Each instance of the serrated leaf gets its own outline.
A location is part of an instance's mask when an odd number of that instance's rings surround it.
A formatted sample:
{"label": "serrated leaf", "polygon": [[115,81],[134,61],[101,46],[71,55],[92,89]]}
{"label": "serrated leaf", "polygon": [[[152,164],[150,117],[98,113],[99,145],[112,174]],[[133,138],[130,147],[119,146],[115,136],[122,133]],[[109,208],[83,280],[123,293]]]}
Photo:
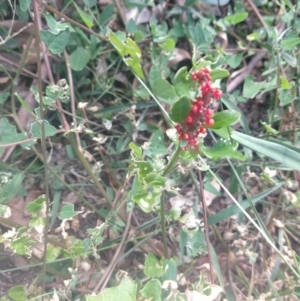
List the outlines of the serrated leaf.
{"label": "serrated leaf", "polygon": [[[39,122],[35,122],[31,124],[31,129],[30,131],[33,136],[33,137],[42,138],[42,134],[41,123]],[[55,135],[57,133],[57,129],[55,127],[51,126],[47,120],[44,120],[44,125],[45,137],[47,137]]]}
{"label": "serrated leaf", "polygon": [[70,35],[70,31],[68,27],[66,30],[62,31],[58,34],[56,35],[47,30],[44,30],[40,31],[40,35],[41,39],[47,46],[50,51],[54,54],[59,54],[63,52],[69,40]]}
{"label": "serrated leaf", "polygon": [[80,211],[75,211],[74,208],[74,204],[68,203],[63,206],[59,215],[58,218],[62,220],[69,219],[77,215]]}
{"label": "serrated leaf", "polygon": [[78,6],[74,2],[77,11],[82,20],[89,28],[93,27],[93,16],[86,13]]}
{"label": "serrated leaf", "polygon": [[228,110],[224,110],[214,115],[213,118],[215,122],[214,125],[209,127],[209,128],[214,129],[220,129],[224,127],[228,127],[238,122],[240,118],[240,113],[235,111]]}
{"label": "serrated leaf", "polygon": [[237,160],[245,161],[246,159],[244,155],[236,150],[238,146],[238,143],[234,142],[235,143],[229,143],[229,141],[224,142],[223,140],[219,140],[212,148],[207,148],[203,146],[201,147],[201,151],[209,158],[216,161],[221,159],[224,158],[239,159]]}
{"label": "serrated leaf", "polygon": [[80,71],[84,69],[88,63],[91,58],[91,56],[90,51],[82,47],[78,47],[70,56],[70,63],[72,70],[76,71]]}
{"label": "serrated leaf", "polygon": [[164,264],[164,260],[160,260],[160,261],[151,253],[149,253],[146,258],[145,263],[144,270],[144,274],[148,277],[152,277],[152,278],[156,277],[160,277],[164,275],[165,273]]}
{"label": "serrated leaf", "polygon": [[210,76],[211,74],[211,78],[213,82],[217,80],[217,79],[221,79],[229,76],[229,72],[227,70],[223,69],[214,69],[213,71],[212,69]]}
{"label": "serrated leaf", "polygon": [[174,87],[166,80],[162,78],[156,78],[151,85],[152,90],[153,94],[163,102],[169,104],[173,104],[176,100],[178,96],[176,94]]}
{"label": "serrated leaf", "polygon": [[185,120],[190,111],[192,106],[191,102],[189,98],[185,96],[182,96],[180,99],[175,102],[171,108],[170,117],[174,122],[181,123]]}
{"label": "serrated leaf", "polygon": [[282,145],[262,139],[257,138],[235,131],[233,131],[231,135],[232,139],[236,140],[239,143],[270,158],[277,161],[287,167],[291,168],[292,170],[296,170],[300,171],[300,154]]}

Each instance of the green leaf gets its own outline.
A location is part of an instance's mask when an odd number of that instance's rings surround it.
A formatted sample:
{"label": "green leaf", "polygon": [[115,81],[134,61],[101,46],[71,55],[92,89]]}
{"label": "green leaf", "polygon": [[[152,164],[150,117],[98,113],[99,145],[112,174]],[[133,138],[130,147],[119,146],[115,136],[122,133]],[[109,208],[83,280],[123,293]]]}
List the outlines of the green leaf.
{"label": "green leaf", "polygon": [[291,168],[292,170],[296,170],[300,171],[300,154],[286,147],[276,143],[257,138],[235,131],[233,131],[231,135],[232,139],[236,140],[239,143],[270,158],[277,161],[287,167]]}
{"label": "green leaf", "polygon": [[300,38],[296,37],[298,38],[286,38],[282,40],[281,40],[280,44],[283,49],[289,51],[294,49],[296,45],[297,46],[300,42]]}
{"label": "green leaf", "polygon": [[190,231],[181,229],[180,232],[180,246],[183,252],[184,252],[184,248],[188,257],[194,257],[205,252],[206,252],[206,244],[204,234],[200,230],[196,231]]}
{"label": "green leaf", "polygon": [[67,219],[69,219],[77,215],[80,211],[75,211],[74,208],[74,204],[68,203],[63,206],[59,215],[58,218],[62,220]]}
{"label": "green leaf", "polygon": [[201,151],[209,158],[216,161],[221,159],[224,158],[228,158],[237,159],[243,161],[247,160],[246,159],[244,155],[236,150],[238,146],[238,143],[234,142],[235,143],[230,143],[230,141],[219,140],[212,148],[207,148],[203,146],[201,147]]}
{"label": "green leaf", "polygon": [[74,2],[76,9],[83,22],[90,28],[93,27],[93,16],[86,13],[78,6],[77,6],[75,2]]}
{"label": "green leaf", "polygon": [[58,32],[60,33],[56,35],[47,30],[44,30],[40,31],[40,35],[41,39],[47,46],[50,51],[54,54],[59,54],[63,52],[69,40],[70,35],[70,31],[68,27],[65,31]]}
{"label": "green leaf", "polygon": [[173,80],[174,87],[176,91],[177,95],[185,96],[190,97],[191,95],[190,90],[191,92],[191,82],[187,77],[187,67],[181,67],[176,73]]}
{"label": "green leaf", "polygon": [[229,76],[229,72],[227,70],[223,69],[215,69],[211,71],[211,77],[213,82],[217,80],[217,79],[221,79]]}
{"label": "green leaf", "polygon": [[10,94],[10,92],[8,91],[6,92],[2,92],[0,95],[0,105],[3,105],[6,101],[8,98]]}
{"label": "green leaf", "polygon": [[242,22],[247,19],[248,15],[248,13],[246,12],[238,12],[240,13],[236,13],[232,15],[226,17],[225,20],[232,24],[233,25],[235,25],[241,22]]}
{"label": "green leaf", "polygon": [[285,89],[280,90],[279,94],[280,104],[281,106],[285,106],[289,104],[294,101],[297,97],[296,92],[297,94],[297,91],[296,86],[294,86],[290,89]]}
{"label": "green leaf", "polygon": [[241,62],[243,57],[243,53],[239,53],[237,54],[233,54],[235,55],[230,54],[226,55],[227,62],[230,67],[233,68],[237,68],[240,64]]}
{"label": "green leaf", "polygon": [[59,34],[61,31],[65,31],[68,28],[73,31],[74,31],[69,23],[65,22],[64,23],[58,22],[57,22],[51,14],[47,12],[45,12],[44,15],[47,21],[47,24],[49,28],[49,31],[55,35]]}
{"label": "green leaf", "polygon": [[185,96],[182,96],[179,100],[175,102],[171,108],[170,117],[174,122],[181,123],[185,120],[191,109],[192,105],[190,99]]}
{"label": "green leaf", "polygon": [[214,129],[219,129],[224,127],[228,127],[238,122],[240,118],[240,113],[236,111],[226,110],[224,110],[214,115],[213,118],[215,122],[214,125],[209,127],[209,128]]}
{"label": "green leaf", "polygon": [[107,22],[110,18],[112,18],[114,14],[114,10],[115,6],[114,3],[111,3],[106,6],[105,7],[102,12],[100,16],[100,20],[99,21],[100,25],[102,25]]}
{"label": "green leaf", "polygon": [[7,118],[1,118],[0,121],[0,156],[1,156],[4,150],[4,148],[1,148],[1,144],[6,144],[21,141],[25,139],[26,137],[24,133],[17,133],[16,126],[9,123]]}
{"label": "green leaf", "polygon": [[[30,132],[32,133],[33,137],[42,138],[41,122],[35,122],[31,124],[31,130]],[[47,120],[44,120],[44,123],[45,137],[47,137],[55,135],[57,133],[57,129],[55,127],[51,126]]]}
{"label": "green leaf", "polygon": [[89,8],[91,8],[97,4],[97,0],[83,0],[84,4]]}
{"label": "green leaf", "polygon": [[24,12],[28,10],[30,6],[31,2],[31,0],[21,0],[19,1],[21,10]]}
{"label": "green leaf", "polygon": [[142,158],[142,151],[141,147],[138,146],[132,142],[129,145],[129,146],[131,149],[132,150],[131,154],[133,159],[136,160],[141,160]]}
{"label": "green leaf", "polygon": [[9,298],[10,298],[14,301],[26,301],[27,299],[27,297],[25,293],[25,289],[23,285],[16,285],[18,286],[13,286],[13,287],[9,289],[8,294]]}
{"label": "green leaf", "polygon": [[149,192],[141,192],[134,194],[132,198],[134,202],[138,204],[141,209],[142,210],[147,213],[151,212],[155,206],[159,204],[160,203],[161,193],[162,192],[157,193]]}
{"label": "green leaf", "polygon": [[174,87],[166,80],[162,78],[159,77],[155,79],[151,85],[152,90],[153,94],[157,97],[163,102],[169,104],[173,104],[177,98],[178,97],[176,94]]}
{"label": "green leaf", "polygon": [[151,280],[147,282],[143,288],[139,293],[146,299],[153,301],[161,301],[161,291],[162,293],[161,285],[160,281],[156,279],[151,279]]}
{"label": "green leaf", "polygon": [[86,301],[111,301],[115,300],[128,301],[136,301],[136,298],[137,284],[128,278],[124,278],[120,284],[119,286],[105,289],[103,292],[96,296],[86,295]]}
{"label": "green leaf", "polygon": [[291,87],[291,85],[289,81],[282,75],[283,76],[280,76],[281,85],[281,89],[290,89]]}
{"label": "green leaf", "polygon": [[0,185],[0,204],[6,204],[14,198],[18,193],[22,187],[23,178],[23,174],[19,173],[10,178],[9,175],[4,174],[0,173],[0,179],[3,184]]}
{"label": "green leaf", "polygon": [[29,213],[38,214],[38,213],[42,208],[43,210],[44,205],[46,201],[46,197],[45,195],[41,195],[35,200],[29,203],[26,208]]}
{"label": "green leaf", "polygon": [[[209,217],[208,218],[208,224],[211,225],[215,224],[219,222],[227,219],[232,216],[241,212],[240,208],[235,204],[227,208],[222,210],[215,214]],[[252,197],[251,200],[253,204],[261,200],[272,193],[280,188],[284,183],[282,182],[277,184],[273,187],[264,191],[264,192],[260,193],[255,196]],[[240,202],[240,204],[245,210],[249,208],[250,204],[248,200],[244,200]]]}
{"label": "green leaf", "polygon": [[147,156],[152,157],[154,156],[152,155],[165,155],[169,153],[169,152],[166,147],[164,141],[164,135],[161,129],[158,129],[154,134],[151,140],[151,142],[149,146],[144,152]]}
{"label": "green leaf", "polygon": [[132,40],[124,35],[124,33],[120,32],[115,33],[111,32],[109,35],[109,40],[114,47],[127,65],[131,68],[134,73],[142,79],[144,80],[145,79],[141,65],[142,54],[141,51],[136,43]]}
{"label": "green leaf", "polygon": [[254,82],[252,77],[251,76],[247,76],[245,79],[243,87],[243,97],[248,98],[253,98],[263,89],[264,85],[264,83],[258,82]]}
{"label": "green leaf", "polygon": [[91,56],[90,51],[82,47],[78,47],[71,55],[70,58],[70,62],[71,68],[75,71],[80,71],[84,69],[88,63],[91,58]]}
{"label": "green leaf", "polygon": [[146,258],[145,262],[144,273],[147,277],[152,277],[152,278],[156,277],[160,277],[164,275],[165,273],[164,263],[164,259],[161,259],[160,261],[151,253],[149,253]]}

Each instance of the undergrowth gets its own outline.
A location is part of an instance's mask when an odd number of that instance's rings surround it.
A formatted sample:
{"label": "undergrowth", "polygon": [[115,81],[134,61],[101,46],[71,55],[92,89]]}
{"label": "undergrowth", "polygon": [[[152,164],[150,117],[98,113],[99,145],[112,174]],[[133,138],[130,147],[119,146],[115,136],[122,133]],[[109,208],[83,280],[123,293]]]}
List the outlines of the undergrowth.
{"label": "undergrowth", "polygon": [[300,292],[299,239],[300,176],[299,125],[299,1],[201,1],[165,2],[117,0],[112,3],[94,0],[72,1],[11,0],[0,2],[0,111],[0,185],[1,259],[0,292],[1,300],[101,300],[105,301],[164,300],[298,300]]}

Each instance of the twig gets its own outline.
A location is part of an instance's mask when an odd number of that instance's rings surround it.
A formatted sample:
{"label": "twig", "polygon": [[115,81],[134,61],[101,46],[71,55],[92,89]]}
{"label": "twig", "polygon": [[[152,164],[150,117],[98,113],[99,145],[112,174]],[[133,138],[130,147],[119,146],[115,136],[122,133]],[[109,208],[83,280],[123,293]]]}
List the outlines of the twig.
{"label": "twig", "polygon": [[207,248],[209,262],[210,268],[210,279],[212,285],[213,283],[213,267],[210,249],[209,230],[208,226],[207,215],[207,209],[204,197],[203,184],[201,172],[202,171],[198,170],[198,174],[199,186],[201,194],[202,207],[203,211],[204,230],[205,237]]}
{"label": "twig", "polygon": [[94,289],[95,292],[97,292],[101,286],[101,292],[105,287],[106,285],[109,280],[112,273],[117,263],[119,254],[120,254],[125,242],[126,238],[127,238],[131,223],[131,219],[133,211],[134,210],[131,210],[128,215],[125,229],[123,234],[122,239],[110,263],[101,277],[98,282]]}
{"label": "twig", "polygon": [[[68,75],[70,91],[71,108],[72,114],[73,124],[75,130],[77,127],[76,107],[75,95],[74,91],[74,87],[72,73],[69,56],[66,50],[64,50],[64,54],[66,62],[66,66]],[[79,135],[76,131],[75,133],[75,136],[77,144],[78,149],[81,151],[82,151]]]}
{"label": "twig", "polygon": [[[49,221],[48,214],[50,205],[49,203],[50,197],[48,175],[48,166],[46,148],[46,142],[44,122],[44,112],[42,90],[41,66],[40,49],[40,40],[38,22],[39,11],[37,3],[33,2],[35,30],[36,53],[37,57],[38,82],[40,114],[42,120],[41,125],[41,141],[43,157],[44,165],[45,186],[46,200],[46,215],[47,213],[46,220],[44,230],[44,245],[43,268],[43,275],[45,276],[47,271],[46,266],[47,262],[46,258],[48,242],[48,235]],[[42,282],[42,286],[43,292],[45,292],[46,282],[45,277],[41,277],[43,278]]]}

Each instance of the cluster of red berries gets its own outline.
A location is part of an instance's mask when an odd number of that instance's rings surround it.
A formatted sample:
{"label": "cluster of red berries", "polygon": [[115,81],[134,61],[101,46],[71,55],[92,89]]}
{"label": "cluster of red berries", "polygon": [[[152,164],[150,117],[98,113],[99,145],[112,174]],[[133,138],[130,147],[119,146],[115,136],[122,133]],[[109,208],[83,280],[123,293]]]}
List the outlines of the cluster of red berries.
{"label": "cluster of red berries", "polygon": [[210,103],[214,100],[219,99],[223,94],[221,90],[213,87],[210,74],[210,69],[206,67],[193,72],[191,75],[192,80],[197,82],[199,85],[199,95],[192,103],[191,109],[185,120],[182,124],[177,124],[175,127],[177,131],[180,141],[187,141],[187,145],[182,150],[192,149],[198,151],[197,143],[197,139],[200,134],[206,134],[207,130],[207,127],[214,125],[214,120],[212,117],[213,112],[209,107]]}

